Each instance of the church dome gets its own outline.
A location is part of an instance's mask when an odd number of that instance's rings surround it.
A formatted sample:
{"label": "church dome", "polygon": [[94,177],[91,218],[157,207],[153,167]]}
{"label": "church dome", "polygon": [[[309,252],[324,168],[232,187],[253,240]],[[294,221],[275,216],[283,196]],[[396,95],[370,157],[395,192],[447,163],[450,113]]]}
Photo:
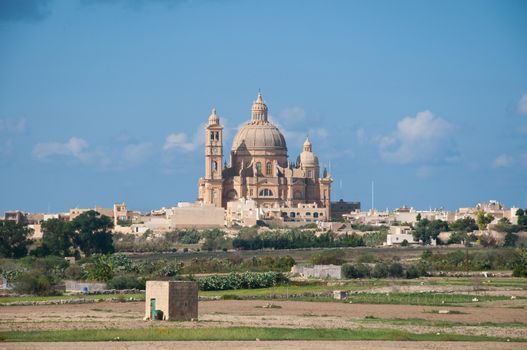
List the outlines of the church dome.
{"label": "church dome", "polygon": [[239,130],[234,138],[232,149],[234,151],[239,151],[245,147],[248,151],[265,151],[274,150],[287,152],[287,150],[285,138],[276,126],[269,122],[267,113],[268,109],[260,93],[259,92],[257,99],[253,104],[251,110],[251,121],[245,125]]}
{"label": "church dome", "polygon": [[285,138],[276,126],[268,122],[264,123],[249,123],[245,125],[239,130],[234,138],[232,149],[235,151],[244,146],[249,150],[287,150]]}
{"label": "church dome", "polygon": [[299,162],[302,167],[317,167],[319,164],[318,158],[314,153],[303,151],[298,158]]}
{"label": "church dome", "polygon": [[319,164],[318,158],[312,151],[312,145],[308,137],[306,139],[303,145],[303,151],[297,159],[301,166],[304,167],[317,167]]}

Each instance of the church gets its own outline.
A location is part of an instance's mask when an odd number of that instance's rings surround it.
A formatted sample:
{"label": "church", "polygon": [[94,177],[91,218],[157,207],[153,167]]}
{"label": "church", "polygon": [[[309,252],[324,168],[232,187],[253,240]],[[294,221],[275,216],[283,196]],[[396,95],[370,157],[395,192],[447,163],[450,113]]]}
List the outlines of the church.
{"label": "church", "polygon": [[215,109],[213,109],[205,129],[205,176],[198,180],[199,193],[198,200],[203,203],[226,208],[228,202],[249,199],[255,202],[258,208],[277,211],[283,220],[294,221],[305,214],[313,217],[313,221],[318,220],[324,221],[330,218],[331,176],[325,168],[321,177],[318,157],[314,153],[311,141],[307,137],[303,145],[303,150],[294,162],[289,162],[286,141],[279,129],[268,120],[268,108],[260,92],[251,109],[251,119],[238,131],[233,140],[228,159],[224,163],[223,138],[223,127]]}

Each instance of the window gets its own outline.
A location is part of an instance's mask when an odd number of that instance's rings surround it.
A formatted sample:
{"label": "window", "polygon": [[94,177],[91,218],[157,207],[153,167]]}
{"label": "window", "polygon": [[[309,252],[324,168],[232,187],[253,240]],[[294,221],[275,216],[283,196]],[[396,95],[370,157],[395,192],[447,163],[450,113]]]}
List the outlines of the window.
{"label": "window", "polygon": [[269,189],[263,189],[259,192],[259,196],[269,197],[274,195],[273,194],[271,190]]}
{"label": "window", "polygon": [[214,134],[216,134],[214,132],[210,132],[210,140],[214,140],[215,136]]}
{"label": "window", "polygon": [[313,176],[313,171],[312,170],[308,170],[308,172],[307,173],[309,178],[312,178]]}
{"label": "window", "polygon": [[292,218],[295,218],[295,212],[290,212],[289,216]]}
{"label": "window", "polygon": [[318,214],[316,211],[314,214],[313,212],[313,217],[316,218],[318,218]]}
{"label": "window", "polygon": [[257,174],[261,174],[262,168],[261,162],[257,162],[256,164],[256,168]]}
{"label": "window", "polygon": [[305,215],[307,216],[311,216],[311,213],[310,212],[306,212]]}
{"label": "window", "polygon": [[267,162],[266,167],[266,175],[271,175],[272,173],[272,166],[271,162]]}
{"label": "window", "polygon": [[212,161],[212,171],[215,173],[217,170],[218,166],[216,161]]}

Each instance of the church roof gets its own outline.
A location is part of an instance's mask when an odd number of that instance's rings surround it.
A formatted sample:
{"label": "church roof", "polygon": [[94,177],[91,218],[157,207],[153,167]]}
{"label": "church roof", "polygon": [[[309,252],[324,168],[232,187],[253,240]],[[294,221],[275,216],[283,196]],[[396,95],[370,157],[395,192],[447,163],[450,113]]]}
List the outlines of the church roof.
{"label": "church roof", "polygon": [[253,104],[251,110],[251,120],[238,131],[234,138],[233,142],[232,151],[238,151],[245,147],[248,151],[259,150],[272,150],[287,151],[287,148],[285,138],[277,127],[268,121],[267,113],[268,109],[260,93],[259,92],[257,99]]}

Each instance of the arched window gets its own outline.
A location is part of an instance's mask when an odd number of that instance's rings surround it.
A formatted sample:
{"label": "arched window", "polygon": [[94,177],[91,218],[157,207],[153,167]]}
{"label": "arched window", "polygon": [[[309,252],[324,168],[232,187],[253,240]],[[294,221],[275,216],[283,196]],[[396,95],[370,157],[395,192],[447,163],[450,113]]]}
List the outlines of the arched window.
{"label": "arched window", "polygon": [[259,192],[259,196],[269,197],[273,196],[273,192],[269,189],[263,189]]}
{"label": "arched window", "polygon": [[266,167],[266,175],[271,175],[272,173],[272,166],[271,162],[267,162]]}
{"label": "arched window", "polygon": [[216,161],[212,161],[212,171],[215,173],[217,171],[218,165]]}
{"label": "arched window", "polygon": [[261,174],[262,170],[262,167],[261,162],[257,162],[256,165],[257,174]]}
{"label": "arched window", "polygon": [[313,212],[313,217],[316,218],[318,218],[318,214],[316,211],[314,214]]}

